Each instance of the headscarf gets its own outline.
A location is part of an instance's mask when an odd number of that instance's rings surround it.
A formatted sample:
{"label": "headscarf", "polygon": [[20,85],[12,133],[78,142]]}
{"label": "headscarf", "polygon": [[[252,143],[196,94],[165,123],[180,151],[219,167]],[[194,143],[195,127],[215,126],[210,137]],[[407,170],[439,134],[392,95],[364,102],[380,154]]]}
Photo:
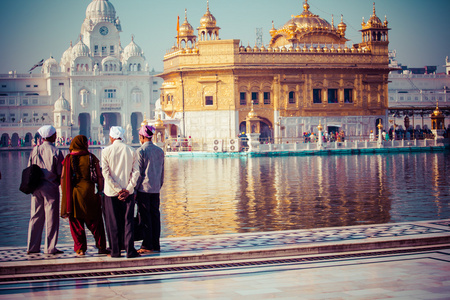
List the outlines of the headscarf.
{"label": "headscarf", "polygon": [[73,196],[72,187],[72,181],[73,171],[71,166],[72,156],[80,156],[89,154],[88,149],[87,137],[83,135],[78,135],[73,138],[70,144],[69,149],[71,152],[65,158],[63,162],[64,170],[61,180],[62,184],[62,191],[61,212],[61,216],[65,217],[69,216],[72,211]]}
{"label": "headscarf", "polygon": [[124,137],[125,131],[122,127],[118,126],[113,126],[110,128],[110,132],[109,135],[114,139],[122,139],[123,141]]}
{"label": "headscarf", "polygon": [[143,125],[140,129],[138,134],[146,138],[152,138],[153,134],[155,133],[156,129],[154,126],[147,125]]}
{"label": "headscarf", "polygon": [[84,151],[88,151],[88,140],[86,136],[82,135],[77,135],[77,136],[73,138],[70,144],[69,149],[72,152],[76,151],[77,152]]}
{"label": "headscarf", "polygon": [[56,129],[51,125],[44,125],[38,129],[38,132],[43,139],[49,138],[50,137],[54,134],[56,133]]}

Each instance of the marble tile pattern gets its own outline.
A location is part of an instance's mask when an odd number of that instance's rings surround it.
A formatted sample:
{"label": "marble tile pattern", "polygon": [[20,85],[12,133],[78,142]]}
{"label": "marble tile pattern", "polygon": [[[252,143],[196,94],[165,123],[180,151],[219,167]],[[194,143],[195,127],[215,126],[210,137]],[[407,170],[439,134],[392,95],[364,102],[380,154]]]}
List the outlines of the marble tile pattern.
{"label": "marble tile pattern", "polygon": [[[431,234],[442,233],[446,233],[450,234],[449,220],[442,221],[371,225],[301,230],[235,234],[178,238],[165,238],[161,240],[161,245],[162,255],[169,253],[172,255],[216,251],[260,249],[267,249],[292,245],[296,245],[353,240],[371,239],[395,237],[414,235],[418,235],[422,236]],[[3,262],[18,262],[49,259],[57,260],[72,259],[76,256],[71,245],[58,245],[59,249],[64,251],[64,254],[58,255],[47,255],[42,252],[37,254],[27,255],[24,247],[7,247],[0,248],[0,264]],[[89,244],[86,257],[94,257],[98,256],[97,249],[92,245]],[[136,242],[136,248],[139,248],[141,242]]]}

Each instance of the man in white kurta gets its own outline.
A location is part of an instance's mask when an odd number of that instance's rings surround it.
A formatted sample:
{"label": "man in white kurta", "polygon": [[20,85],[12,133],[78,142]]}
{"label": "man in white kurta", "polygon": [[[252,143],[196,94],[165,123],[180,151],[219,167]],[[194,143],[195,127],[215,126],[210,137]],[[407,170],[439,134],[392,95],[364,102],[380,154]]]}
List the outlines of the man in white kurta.
{"label": "man in white kurta", "polygon": [[105,182],[104,192],[105,196],[104,207],[106,225],[111,251],[111,257],[121,257],[121,250],[126,250],[127,257],[130,258],[139,256],[134,246],[134,237],[133,233],[134,227],[134,208],[135,204],[134,195],[134,190],[139,174],[139,168],[137,154],[135,150],[123,142],[125,130],[117,125],[110,128],[110,137],[111,145],[102,150],[102,172]]}
{"label": "man in white kurta", "polygon": [[57,135],[54,127],[50,125],[46,125],[41,127],[38,131],[40,135],[44,140],[42,145],[34,147],[30,155],[30,159],[28,165],[34,163],[40,166],[43,172],[43,176],[41,184],[33,193],[31,199],[31,215],[29,223],[28,239],[27,254],[39,253],[40,251],[42,233],[44,228],[46,229],[45,240],[45,247],[44,252],[47,254],[59,254],[64,252],[56,248],[59,230],[59,217],[60,195],[59,188],[62,169],[62,162],[64,157],[61,151],[54,146]]}

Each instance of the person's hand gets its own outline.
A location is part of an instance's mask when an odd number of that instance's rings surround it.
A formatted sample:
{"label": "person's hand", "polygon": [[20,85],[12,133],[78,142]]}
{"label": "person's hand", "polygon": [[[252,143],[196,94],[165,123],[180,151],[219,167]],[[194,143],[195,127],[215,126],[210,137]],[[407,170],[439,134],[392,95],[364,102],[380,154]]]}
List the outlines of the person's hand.
{"label": "person's hand", "polygon": [[124,189],[122,189],[119,193],[118,199],[122,201],[125,201],[129,195],[129,194],[128,190]]}

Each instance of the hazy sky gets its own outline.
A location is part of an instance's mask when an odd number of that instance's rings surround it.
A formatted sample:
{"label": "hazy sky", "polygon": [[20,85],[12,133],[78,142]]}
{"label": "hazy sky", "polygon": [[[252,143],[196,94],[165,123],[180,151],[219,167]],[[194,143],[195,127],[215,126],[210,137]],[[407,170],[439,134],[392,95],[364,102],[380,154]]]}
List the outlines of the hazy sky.
{"label": "hazy sky", "polygon": [[[92,0],[0,0],[0,41],[0,73],[4,74],[11,70],[24,73],[37,62],[43,58],[47,59],[52,55],[58,62],[72,40],[76,44],[87,7]],[[386,14],[391,30],[389,34],[390,44],[388,49],[397,51],[397,60],[402,64],[411,67],[422,67],[426,65],[438,65],[438,71],[442,72],[446,56],[450,56],[450,28],[449,24],[450,0],[376,0],[376,14],[383,21]],[[180,25],[184,19],[184,12],[186,7],[188,21],[194,27],[196,35],[200,19],[206,11],[206,0],[111,0],[121,21],[122,28],[121,41],[123,48],[131,42],[131,34],[135,34],[135,41],[143,50],[150,67],[158,71],[163,71],[163,57],[167,49],[171,48],[175,41],[177,16],[180,15]],[[292,15],[301,14],[304,0],[210,0],[210,10],[217,20],[217,24],[221,29],[219,34],[221,39],[240,39],[244,46],[255,45],[257,27],[263,29],[263,43],[268,44],[270,37],[269,32],[273,21],[277,29],[290,20]],[[348,45],[361,42],[361,24],[363,16],[366,22],[372,14],[373,0],[309,0],[310,11],[330,22],[333,13],[335,26],[339,23],[341,13],[347,26],[346,36],[349,40]]]}

